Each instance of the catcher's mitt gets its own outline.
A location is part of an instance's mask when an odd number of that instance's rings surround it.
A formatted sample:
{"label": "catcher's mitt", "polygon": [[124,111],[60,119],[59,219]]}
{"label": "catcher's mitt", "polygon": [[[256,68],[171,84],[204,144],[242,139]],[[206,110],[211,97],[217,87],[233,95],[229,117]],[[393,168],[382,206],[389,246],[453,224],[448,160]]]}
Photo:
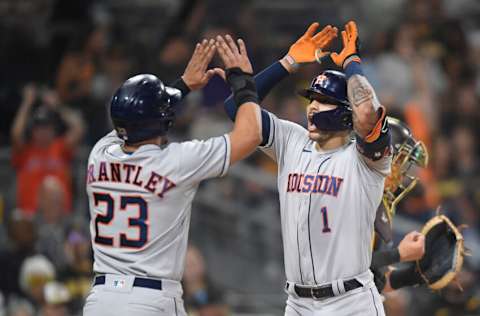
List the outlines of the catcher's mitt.
{"label": "catcher's mitt", "polygon": [[417,269],[424,280],[427,286],[434,290],[438,290],[443,288],[449,284],[455,277],[462,267],[464,254],[465,253],[463,236],[455,225],[451,222],[449,218],[443,215],[437,215],[428,221],[423,228],[421,233],[425,235],[425,254],[422,259],[417,261]]}

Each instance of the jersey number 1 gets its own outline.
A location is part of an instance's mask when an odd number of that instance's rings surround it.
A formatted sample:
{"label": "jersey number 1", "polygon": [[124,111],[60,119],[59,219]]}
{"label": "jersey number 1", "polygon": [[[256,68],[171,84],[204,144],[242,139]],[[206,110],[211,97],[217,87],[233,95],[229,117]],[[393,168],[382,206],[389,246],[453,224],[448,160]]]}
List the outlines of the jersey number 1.
{"label": "jersey number 1", "polygon": [[322,207],[321,210],[323,222],[323,228],[322,233],[327,233],[331,232],[331,229],[329,228],[328,219],[327,209],[326,207]]}
{"label": "jersey number 1", "polygon": [[[120,233],[120,247],[135,248],[140,248],[144,246],[148,238],[148,227],[147,223],[148,217],[148,208],[147,203],[141,196],[120,196],[120,210],[123,211],[130,205],[138,207],[138,217],[129,217],[128,222],[129,227],[136,227],[139,231],[139,235],[138,239],[129,239],[125,233]],[[114,217],[115,200],[110,194],[100,193],[93,193],[95,206],[96,208],[101,202],[106,204],[106,214],[97,214],[95,221],[95,235],[94,239],[95,243],[109,246],[113,246],[114,237],[102,236],[99,232],[99,225],[110,225]]]}

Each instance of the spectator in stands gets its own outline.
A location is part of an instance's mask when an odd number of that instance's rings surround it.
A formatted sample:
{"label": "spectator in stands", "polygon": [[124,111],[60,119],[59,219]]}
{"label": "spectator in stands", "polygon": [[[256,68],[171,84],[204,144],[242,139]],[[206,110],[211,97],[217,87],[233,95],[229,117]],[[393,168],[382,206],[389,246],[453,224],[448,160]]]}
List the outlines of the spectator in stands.
{"label": "spectator in stands", "polygon": [[444,111],[442,114],[442,123],[445,128],[449,132],[457,126],[462,125],[473,128],[478,136],[480,133],[480,127],[478,123],[480,120],[480,115],[478,108],[480,100],[476,93],[474,80],[469,80],[462,83],[457,83],[459,89],[452,90],[445,101],[444,107]]}
{"label": "spectator in stands", "polygon": [[65,204],[65,197],[64,190],[60,181],[55,176],[46,176],[41,185],[38,194],[38,209],[36,213],[35,220],[36,226],[38,231],[37,236],[36,247],[38,252],[44,255],[53,262],[57,270],[63,269],[66,264],[65,252],[63,243],[67,234],[68,222],[66,215],[67,213],[64,208]]}
{"label": "spectator in stands", "polygon": [[22,290],[27,296],[36,308],[40,307],[45,302],[44,289],[47,283],[55,279],[56,273],[54,266],[44,255],[35,255],[26,258],[20,268],[19,282]]}
{"label": "spectator in stands", "polygon": [[452,145],[447,137],[443,135],[436,136],[432,153],[431,165],[436,178],[440,181],[449,179],[452,175],[454,171],[453,161],[452,156]]}
{"label": "spectator in stands", "polygon": [[478,155],[476,140],[473,131],[469,128],[463,125],[459,125],[454,129],[452,137],[453,151],[456,157],[456,173],[465,183],[468,189],[470,182],[478,175],[479,167],[477,159]]}
{"label": "spectator in stands", "polygon": [[105,103],[109,101],[116,89],[129,77],[133,75],[132,70],[134,64],[127,53],[127,48],[118,44],[117,45],[113,45],[106,51],[106,57],[101,62],[93,80],[92,89],[92,97],[97,101],[102,104],[102,107],[105,107]]}
{"label": "spectator in stands", "polygon": [[279,116],[280,118],[296,122],[302,126],[306,126],[305,112],[305,108],[303,103],[301,99],[296,96],[289,96],[281,100]]}
{"label": "spectator in stands", "polygon": [[[39,92],[35,86],[29,85],[24,88],[22,102],[16,116],[11,130],[13,165],[17,172],[17,206],[27,214],[33,215],[38,207],[38,190],[45,177],[49,175],[54,176],[61,182],[66,198],[62,207],[67,210],[71,210],[70,163],[74,151],[80,142],[84,132],[83,121],[78,114],[59,104],[54,96],[54,92],[47,90],[42,95],[42,105],[33,110],[34,104],[37,100]],[[64,135],[58,135],[56,129],[56,114],[58,114],[61,120],[67,126]],[[28,119],[33,115],[33,120],[30,131],[27,136]]]}
{"label": "spectator in stands", "polygon": [[7,311],[7,315],[12,316],[35,316],[35,310],[32,304],[25,300],[18,300],[20,301],[11,302],[7,308],[6,309]]}
{"label": "spectator in stands", "polygon": [[20,287],[19,281],[20,275],[20,268],[22,263],[26,258],[36,253],[34,249],[36,237],[35,228],[32,221],[24,216],[22,212],[18,210],[14,210],[11,214],[7,224],[10,242],[8,244],[9,247],[0,253],[0,265],[2,268],[2,273],[0,273],[0,290],[2,293],[7,304],[8,305],[17,298],[25,296],[25,294]]}
{"label": "spectator in stands", "polygon": [[222,293],[209,282],[206,273],[205,260],[199,249],[193,246],[189,246],[186,255],[186,265],[183,279],[184,297],[185,305],[189,313],[194,313],[199,316],[225,316],[228,314],[228,310],[223,301]]}
{"label": "spectator in stands", "polygon": [[62,284],[58,282],[53,281],[46,284],[44,288],[44,302],[40,309],[40,316],[65,316],[70,315],[67,304],[69,303],[70,299],[70,294],[67,288]]}
{"label": "spectator in stands", "polygon": [[68,289],[71,297],[70,305],[73,310],[81,311],[83,307],[84,301],[86,296],[90,291],[93,273],[92,270],[92,259],[91,244],[87,234],[78,228],[74,228],[69,233],[64,243],[65,254],[67,264],[65,269],[59,273],[59,278]]}
{"label": "spectator in stands", "polygon": [[181,36],[169,38],[164,44],[164,45],[159,52],[157,58],[157,65],[155,65],[155,69],[156,73],[161,73],[165,78],[166,83],[172,81],[176,78],[174,74],[180,73],[187,63],[189,59],[191,50],[191,41]]}
{"label": "spectator in stands", "polygon": [[419,93],[418,89],[423,87],[417,86],[415,68],[419,65],[423,66],[424,75],[428,78],[436,78],[427,82],[429,90],[437,93],[444,89],[444,75],[439,66],[427,55],[420,53],[420,49],[418,43],[418,37],[414,25],[410,24],[401,24],[394,29],[388,36],[387,50],[379,55],[376,61],[376,73],[378,74],[379,92],[379,97],[386,106],[402,113],[406,104]]}
{"label": "spectator in stands", "polygon": [[92,145],[100,138],[112,130],[112,128],[106,105],[108,104],[110,99],[115,91],[128,77],[132,76],[133,63],[127,52],[125,47],[121,45],[114,45],[107,50],[106,57],[102,59],[93,78],[91,90],[91,102],[90,106],[81,106],[82,113],[88,119],[87,123],[89,127],[87,133],[87,142]]}
{"label": "spectator in stands", "polygon": [[93,28],[92,32],[86,32],[87,36],[75,38],[70,49],[63,57],[58,70],[56,81],[56,88],[62,101],[74,105],[83,106],[88,105],[91,91],[92,80],[97,69],[98,64],[104,56],[107,41],[108,29],[103,27]]}

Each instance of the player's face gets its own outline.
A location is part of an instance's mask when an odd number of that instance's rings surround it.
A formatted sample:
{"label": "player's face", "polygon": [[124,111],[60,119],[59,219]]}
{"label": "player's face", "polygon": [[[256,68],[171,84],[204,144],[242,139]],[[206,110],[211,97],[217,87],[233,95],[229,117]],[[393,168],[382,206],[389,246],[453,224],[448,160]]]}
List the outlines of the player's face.
{"label": "player's face", "polygon": [[322,131],[312,122],[312,118],[314,114],[319,112],[331,110],[337,107],[337,105],[333,105],[329,104],[321,103],[315,100],[311,100],[313,101],[308,105],[306,110],[307,118],[308,126],[307,124],[307,129],[309,133],[309,138],[314,141],[321,143],[325,142],[333,136],[334,136],[335,132],[327,131]]}

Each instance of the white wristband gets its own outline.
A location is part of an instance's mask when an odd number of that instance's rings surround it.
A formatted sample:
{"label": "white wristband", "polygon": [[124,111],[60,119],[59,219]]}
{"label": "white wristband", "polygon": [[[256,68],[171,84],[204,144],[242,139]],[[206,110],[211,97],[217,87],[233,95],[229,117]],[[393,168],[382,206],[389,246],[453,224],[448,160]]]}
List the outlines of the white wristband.
{"label": "white wristband", "polygon": [[293,58],[293,57],[287,54],[284,59],[285,59],[286,62],[290,65],[292,69],[296,71],[300,66]]}

